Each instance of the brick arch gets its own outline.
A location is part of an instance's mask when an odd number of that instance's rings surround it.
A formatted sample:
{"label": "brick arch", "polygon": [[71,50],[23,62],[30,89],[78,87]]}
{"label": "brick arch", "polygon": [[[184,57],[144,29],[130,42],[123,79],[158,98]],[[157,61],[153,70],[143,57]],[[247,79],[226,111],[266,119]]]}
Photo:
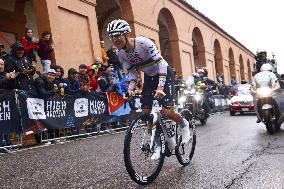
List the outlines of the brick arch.
{"label": "brick arch", "polygon": [[130,24],[132,32],[129,34],[133,37],[135,36],[134,17],[130,0],[97,0],[96,3],[96,7],[97,19],[99,34],[100,40],[104,40],[106,43],[106,47],[110,46],[111,42],[108,39],[108,37],[106,33],[106,29],[109,22],[115,19],[123,19],[127,21]]}
{"label": "brick arch", "polygon": [[236,71],[235,64],[234,53],[231,47],[230,46],[228,55],[229,61],[230,76],[231,78],[229,79],[232,79],[233,76],[236,80]]}
{"label": "brick arch", "polygon": [[169,64],[173,66],[178,74],[182,74],[181,65],[180,53],[179,48],[179,42],[177,29],[175,21],[173,16],[170,10],[166,8],[162,8],[159,12],[157,19],[157,21],[159,28],[159,40],[161,49],[161,53],[164,58],[169,62]]}
{"label": "brick arch", "polygon": [[240,76],[241,80],[245,80],[246,79],[245,76],[245,71],[243,59],[242,54],[240,54],[239,57],[240,71]]}
{"label": "brick arch", "polygon": [[215,65],[216,75],[217,73],[221,74],[224,74],[223,65],[223,59],[221,47],[218,39],[215,39],[214,42],[214,48],[213,46],[214,56]]}
{"label": "brick arch", "polygon": [[194,63],[196,67],[206,67],[206,64],[205,49],[203,37],[201,31],[198,27],[195,27],[192,32],[193,51],[193,53]]}

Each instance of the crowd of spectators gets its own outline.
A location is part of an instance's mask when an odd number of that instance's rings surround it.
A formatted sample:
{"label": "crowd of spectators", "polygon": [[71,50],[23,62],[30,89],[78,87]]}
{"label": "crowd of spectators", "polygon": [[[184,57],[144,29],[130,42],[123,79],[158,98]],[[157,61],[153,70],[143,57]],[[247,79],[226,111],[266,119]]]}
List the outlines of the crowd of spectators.
{"label": "crowd of spectators", "polygon": [[[47,31],[43,32],[40,41],[33,36],[33,29],[27,28],[24,35],[20,40],[13,43],[10,54],[4,51],[4,45],[0,43],[0,89],[11,89],[32,90],[36,91],[41,98],[47,98],[58,93],[61,95],[72,95],[80,93],[97,92],[116,92],[126,99],[128,94],[139,93],[141,92],[142,83],[141,79],[137,81],[129,80],[123,71],[122,66],[116,54],[116,47],[113,45],[106,51],[104,41],[100,41],[101,47],[101,55],[97,56],[94,63],[90,65],[82,64],[77,68],[70,68],[67,72],[67,78],[64,77],[65,70],[59,65],[55,65],[52,61],[52,53],[54,49],[51,33]],[[36,56],[37,54],[42,65],[42,71],[36,70],[35,65],[37,59]],[[130,91],[128,85],[133,86]]]}

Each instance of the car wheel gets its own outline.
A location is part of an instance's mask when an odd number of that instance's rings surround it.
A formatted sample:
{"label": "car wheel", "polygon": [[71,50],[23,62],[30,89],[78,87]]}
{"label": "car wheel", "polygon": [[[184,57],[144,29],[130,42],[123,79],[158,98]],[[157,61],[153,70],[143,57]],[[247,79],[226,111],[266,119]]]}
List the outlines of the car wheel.
{"label": "car wheel", "polygon": [[230,116],[235,116],[235,112],[230,111]]}

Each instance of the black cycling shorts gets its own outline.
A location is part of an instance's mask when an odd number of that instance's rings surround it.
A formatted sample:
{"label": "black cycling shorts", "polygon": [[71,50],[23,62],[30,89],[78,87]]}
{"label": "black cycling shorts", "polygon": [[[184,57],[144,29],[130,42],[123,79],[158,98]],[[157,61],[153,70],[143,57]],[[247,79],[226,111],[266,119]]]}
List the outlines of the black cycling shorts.
{"label": "black cycling shorts", "polygon": [[[154,95],[152,95],[157,88],[159,81],[159,75],[151,76],[144,75],[144,82],[142,90],[142,109],[152,109],[152,107]],[[165,107],[170,107],[174,106],[174,93],[175,95],[174,86],[174,77],[173,73],[172,68],[168,66],[167,69],[167,74],[166,81],[164,86],[164,90],[163,90],[166,95],[164,97],[161,101],[162,105]]]}

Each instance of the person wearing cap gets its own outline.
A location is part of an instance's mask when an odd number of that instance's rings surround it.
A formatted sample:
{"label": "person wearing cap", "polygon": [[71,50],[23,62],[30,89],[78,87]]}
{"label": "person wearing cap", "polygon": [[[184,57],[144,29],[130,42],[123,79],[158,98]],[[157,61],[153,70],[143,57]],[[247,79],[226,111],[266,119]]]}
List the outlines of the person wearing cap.
{"label": "person wearing cap", "polygon": [[35,79],[34,85],[39,97],[42,98],[48,98],[54,95],[55,95],[58,90],[58,86],[56,85],[54,81],[55,81],[56,71],[53,69],[48,69],[47,71],[42,74],[42,75]]}
{"label": "person wearing cap", "polygon": [[64,83],[67,85],[64,88],[65,93],[69,95],[74,95],[79,93],[80,92],[88,92],[89,90],[90,89],[86,86],[80,86],[80,83],[78,79],[77,80],[78,74],[78,73],[76,69],[74,68],[70,68],[68,71],[68,77],[64,79]]}
{"label": "person wearing cap", "polygon": [[108,65],[108,62],[109,58],[106,53],[105,45],[104,41],[100,41],[101,50],[102,58],[103,65],[106,66]]}
{"label": "person wearing cap", "polygon": [[77,78],[77,74],[78,74],[77,70],[74,68],[70,68],[68,71],[68,77],[64,79],[64,82],[66,85],[64,89],[65,93],[71,95],[77,94],[80,90],[80,84]]}
{"label": "person wearing cap", "polygon": [[4,50],[5,46],[4,45],[0,43],[0,60],[1,58],[4,62],[5,60],[5,58],[7,54]]}

